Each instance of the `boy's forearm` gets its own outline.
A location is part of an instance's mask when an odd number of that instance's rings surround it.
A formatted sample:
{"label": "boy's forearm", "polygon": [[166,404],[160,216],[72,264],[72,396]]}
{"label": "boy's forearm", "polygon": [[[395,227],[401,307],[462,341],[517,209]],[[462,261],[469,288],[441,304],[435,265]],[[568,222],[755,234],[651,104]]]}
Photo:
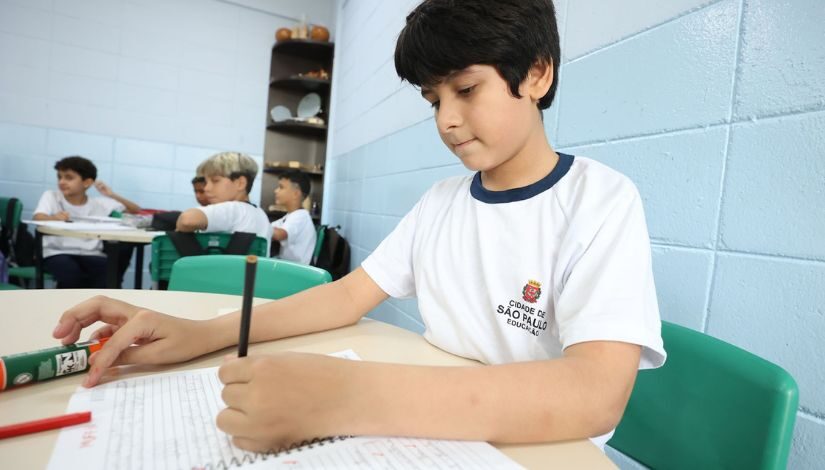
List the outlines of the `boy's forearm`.
{"label": "boy's forearm", "polygon": [[[370,310],[387,297],[368,277],[361,268],[357,268],[354,272],[342,279],[333,283],[324,284],[288,297],[254,307],[251,325],[250,342],[261,342],[333,329],[354,324]],[[237,344],[240,319],[239,311],[212,320],[214,350]]]}
{"label": "boy's forearm", "polygon": [[428,367],[373,363],[352,364],[354,371],[350,379],[355,391],[351,397],[354,404],[342,417],[341,432],[363,435],[399,435],[449,439],[478,440],[497,442],[545,442],[593,437],[610,431],[618,420],[611,410],[609,392],[600,387],[590,374],[582,373],[583,364],[568,358],[554,360],[483,367]]}
{"label": "boy's forearm", "polygon": [[179,216],[176,222],[176,231],[185,232],[192,232],[198,230],[202,230],[208,228],[208,220],[205,214],[201,211],[197,209],[188,209]]}
{"label": "boy's forearm", "polygon": [[110,197],[114,199],[125,206],[126,212],[135,214],[141,210],[140,206],[129,200],[113,192]]}

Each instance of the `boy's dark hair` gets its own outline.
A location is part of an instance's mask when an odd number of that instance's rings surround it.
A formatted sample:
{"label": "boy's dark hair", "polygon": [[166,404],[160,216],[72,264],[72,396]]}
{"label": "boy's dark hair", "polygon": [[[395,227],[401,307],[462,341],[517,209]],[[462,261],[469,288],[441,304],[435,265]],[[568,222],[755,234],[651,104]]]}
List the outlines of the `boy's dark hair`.
{"label": "boy's dark hair", "polygon": [[298,186],[304,198],[308,196],[310,192],[311,188],[311,184],[309,178],[306,174],[299,172],[291,171],[293,172],[286,172],[280,175],[278,179],[285,179]]}
{"label": "boy's dark hair", "polygon": [[196,176],[191,180],[191,184],[195,185],[196,184],[205,184],[206,182],[206,180],[204,176]]}
{"label": "boy's dark hair", "polygon": [[83,179],[89,179],[96,180],[97,172],[96,166],[89,160],[80,156],[69,156],[57,161],[54,166],[54,170],[63,171],[71,170],[75,172]]}
{"label": "boy's dark hair", "polygon": [[416,86],[432,86],[451,73],[475,64],[493,65],[508,84],[512,96],[520,98],[518,87],[525,79],[531,67],[537,63],[552,65],[553,81],[548,93],[538,101],[538,109],[546,109],[551,105],[557,88],[560,47],[553,0],[425,0],[406,17],[406,25],[398,37],[395,53],[395,65],[398,76]]}

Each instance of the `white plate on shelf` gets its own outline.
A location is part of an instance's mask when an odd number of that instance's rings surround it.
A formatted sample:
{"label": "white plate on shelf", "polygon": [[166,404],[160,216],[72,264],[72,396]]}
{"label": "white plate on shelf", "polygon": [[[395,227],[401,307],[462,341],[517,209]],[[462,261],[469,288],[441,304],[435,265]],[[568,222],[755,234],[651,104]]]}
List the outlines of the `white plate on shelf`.
{"label": "white plate on shelf", "polygon": [[275,122],[285,121],[292,118],[292,114],[290,110],[285,106],[279,105],[272,108],[270,112],[270,115],[274,123]]}
{"label": "white plate on shelf", "polygon": [[300,118],[308,118],[317,115],[321,110],[321,97],[316,93],[309,93],[302,98],[298,104],[297,115]]}

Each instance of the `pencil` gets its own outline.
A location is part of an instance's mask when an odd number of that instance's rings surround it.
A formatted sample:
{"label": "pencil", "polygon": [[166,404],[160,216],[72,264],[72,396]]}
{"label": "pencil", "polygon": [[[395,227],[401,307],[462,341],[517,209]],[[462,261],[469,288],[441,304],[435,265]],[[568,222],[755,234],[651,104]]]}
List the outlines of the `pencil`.
{"label": "pencil", "polygon": [[0,427],[0,439],[2,439],[64,427],[89,422],[91,419],[91,412],[80,412],[59,416],[14,424]]}
{"label": "pencil", "polygon": [[240,333],[238,351],[238,357],[246,357],[247,353],[251,320],[251,314],[252,300],[253,296],[257,263],[257,256],[251,255],[246,257],[244,285],[241,315]]}

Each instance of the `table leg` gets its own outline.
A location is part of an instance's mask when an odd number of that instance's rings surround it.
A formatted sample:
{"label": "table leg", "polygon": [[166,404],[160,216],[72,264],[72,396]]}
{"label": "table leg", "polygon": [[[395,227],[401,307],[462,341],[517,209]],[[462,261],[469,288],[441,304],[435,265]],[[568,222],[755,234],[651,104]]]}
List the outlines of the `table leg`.
{"label": "table leg", "polygon": [[108,241],[104,244],[107,260],[106,267],[107,271],[106,280],[106,287],[110,289],[116,289],[120,288],[118,280],[119,280],[119,267],[120,243],[116,241]]}
{"label": "table leg", "polygon": [[42,290],[44,287],[43,252],[43,234],[35,228],[35,287]]}
{"label": "table leg", "polygon": [[135,278],[135,282],[134,289],[142,289],[142,279],[144,244],[136,244],[136,257]]}

